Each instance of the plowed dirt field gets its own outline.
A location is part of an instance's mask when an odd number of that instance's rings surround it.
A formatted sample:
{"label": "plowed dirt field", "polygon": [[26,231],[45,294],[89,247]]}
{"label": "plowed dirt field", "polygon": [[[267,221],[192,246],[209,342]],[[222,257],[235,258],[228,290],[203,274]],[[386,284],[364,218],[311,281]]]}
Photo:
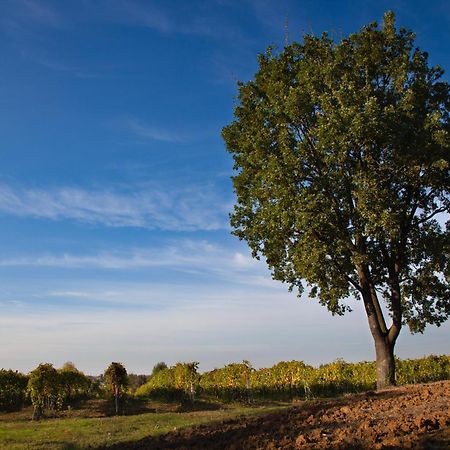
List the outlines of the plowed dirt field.
{"label": "plowed dirt field", "polygon": [[284,411],[256,418],[239,418],[212,425],[205,425],[175,432],[154,438],[149,437],[137,442],[115,446],[114,450],[145,449],[240,449],[396,449],[400,448],[429,449],[450,449],[450,381],[421,385],[414,385],[375,392],[346,396],[337,399],[306,401]]}

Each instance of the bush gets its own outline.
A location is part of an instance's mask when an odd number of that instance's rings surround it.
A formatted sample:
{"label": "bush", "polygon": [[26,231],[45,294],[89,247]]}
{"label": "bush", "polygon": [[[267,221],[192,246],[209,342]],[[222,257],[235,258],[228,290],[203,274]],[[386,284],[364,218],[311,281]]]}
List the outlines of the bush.
{"label": "bush", "polygon": [[128,393],[131,394],[135,394],[138,388],[145,384],[148,381],[149,377],[148,375],[135,374],[131,373],[133,374],[128,374]]}
{"label": "bush", "polygon": [[92,384],[90,379],[80,371],[71,363],[66,363],[62,368],[58,370],[59,398],[59,404],[64,405],[78,399],[88,397],[91,393]]}
{"label": "bush", "polygon": [[431,355],[420,359],[416,359],[396,360],[397,370],[396,369],[397,379],[397,383],[402,385],[404,384],[421,383],[441,380],[450,378],[450,356],[445,355],[439,356]]}
{"label": "bush", "polygon": [[243,361],[243,363],[233,363],[219,369],[215,369],[202,375],[200,382],[200,386],[203,392],[208,396],[224,401],[251,401],[251,378],[254,370],[248,361]]}
{"label": "bush", "polygon": [[45,410],[53,410],[61,407],[60,384],[57,370],[49,363],[42,363],[29,374],[29,379],[27,389],[30,396],[33,407],[34,407],[33,418],[38,419],[42,416]]}
{"label": "bush", "polygon": [[135,395],[139,397],[146,397],[162,401],[193,401],[198,388],[200,376],[197,371],[198,365],[197,361],[190,363],[178,363],[174,366],[169,368],[163,368],[159,370],[142,386],[138,388]]}
{"label": "bush", "polygon": [[26,397],[28,378],[27,376],[16,371],[10,370],[0,369],[0,411],[12,411],[21,409],[25,401]]}
{"label": "bush", "polygon": [[[347,392],[359,392],[376,388],[376,367],[374,362],[348,363],[339,359],[334,362],[322,365],[318,369],[299,361],[281,362],[269,368],[264,368],[257,370],[252,369],[248,361],[241,364],[230,364],[222,368],[205,373],[201,376],[200,387],[205,395],[222,401],[248,401],[254,398],[278,400],[288,400],[299,397],[333,396]],[[422,383],[450,379],[450,356],[429,356],[424,358],[412,360],[396,360],[397,368],[397,384]]]}

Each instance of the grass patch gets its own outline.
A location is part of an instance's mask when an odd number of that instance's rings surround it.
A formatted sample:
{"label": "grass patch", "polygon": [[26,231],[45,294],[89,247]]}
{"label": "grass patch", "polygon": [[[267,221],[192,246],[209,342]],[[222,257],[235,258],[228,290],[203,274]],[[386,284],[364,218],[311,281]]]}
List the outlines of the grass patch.
{"label": "grass patch", "polygon": [[145,413],[133,415],[112,417],[73,417],[51,418],[38,421],[24,420],[24,418],[11,415],[11,420],[7,420],[8,415],[2,415],[0,422],[0,448],[5,450],[44,449],[48,450],[59,449],[69,450],[74,449],[95,448],[95,447],[139,440],[149,435],[154,436],[194,425],[214,422],[228,419],[242,415],[255,415],[273,412],[285,408],[285,406],[266,406],[252,407],[230,406],[225,409],[211,409],[182,412],[165,412]]}

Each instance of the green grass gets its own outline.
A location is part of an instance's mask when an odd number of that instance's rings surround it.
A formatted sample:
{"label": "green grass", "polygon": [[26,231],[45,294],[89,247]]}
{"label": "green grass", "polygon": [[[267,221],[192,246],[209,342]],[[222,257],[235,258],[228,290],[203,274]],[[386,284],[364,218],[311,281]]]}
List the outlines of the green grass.
{"label": "green grass", "polygon": [[211,410],[204,411],[149,413],[127,416],[87,418],[58,418],[33,421],[16,418],[12,415],[11,420],[5,420],[5,415],[0,422],[0,446],[1,450],[26,449],[73,449],[94,448],[101,445],[109,445],[123,442],[136,441],[150,435],[154,436],[194,425],[228,419],[244,414],[253,415],[267,413],[282,409],[282,406],[259,407],[241,407],[237,406],[225,409]]}

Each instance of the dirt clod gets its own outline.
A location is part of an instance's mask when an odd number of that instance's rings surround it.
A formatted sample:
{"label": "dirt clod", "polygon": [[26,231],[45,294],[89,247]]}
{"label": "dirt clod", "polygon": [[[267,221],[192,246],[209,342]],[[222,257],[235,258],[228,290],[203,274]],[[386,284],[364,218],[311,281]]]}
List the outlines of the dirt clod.
{"label": "dirt clod", "polygon": [[138,442],[121,444],[117,447],[108,447],[121,450],[142,449],[242,449],[302,449],[308,450],[331,449],[339,450],[348,449],[450,449],[450,380],[424,385],[413,385],[369,394],[358,394],[331,400],[318,400],[302,403],[287,410],[262,417],[240,418],[213,425],[199,426],[154,438],[148,437]]}

